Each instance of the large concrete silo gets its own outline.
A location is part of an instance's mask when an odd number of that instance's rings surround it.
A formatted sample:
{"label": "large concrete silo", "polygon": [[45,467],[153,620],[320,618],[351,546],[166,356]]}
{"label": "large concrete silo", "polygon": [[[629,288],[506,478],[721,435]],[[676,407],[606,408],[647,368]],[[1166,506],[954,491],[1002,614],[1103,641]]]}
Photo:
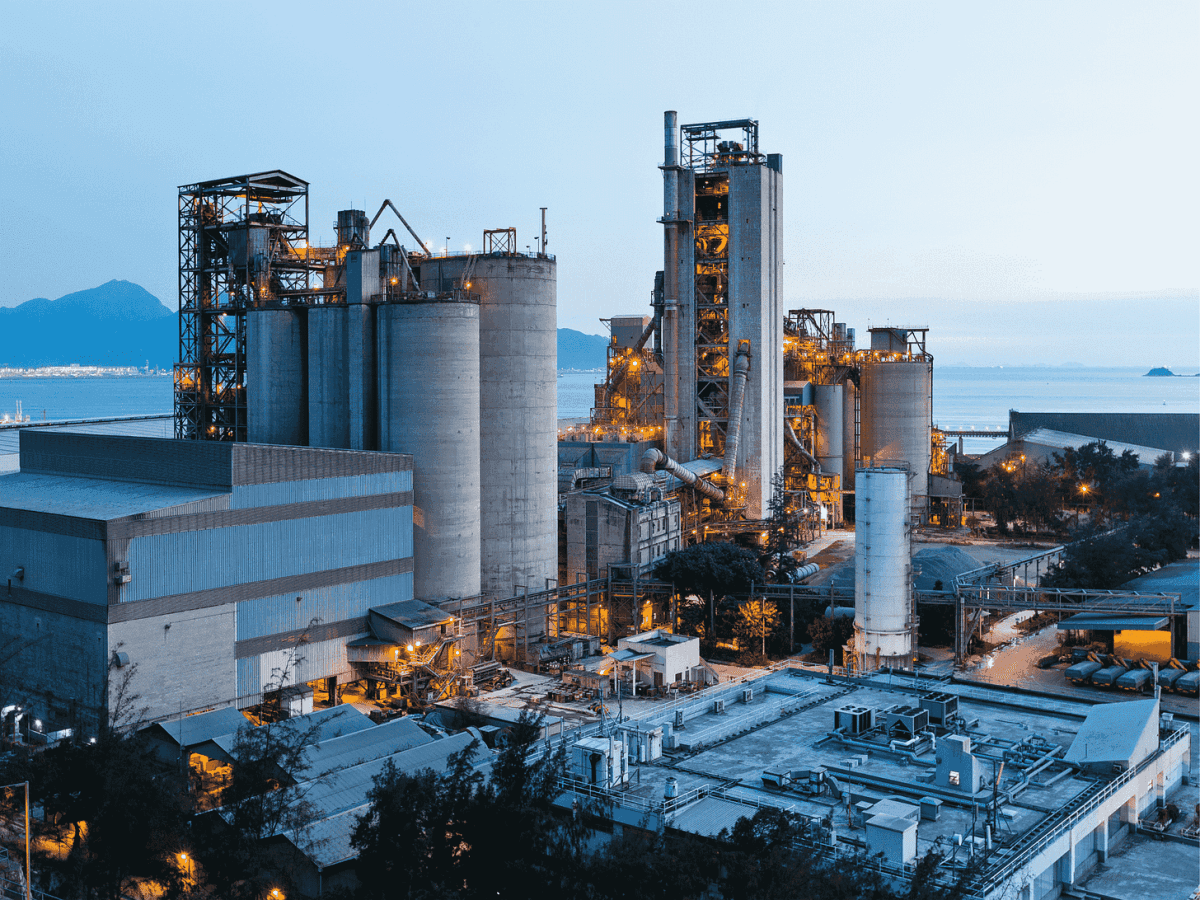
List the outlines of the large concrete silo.
{"label": "large concrete silo", "polygon": [[457,293],[454,299],[404,301],[381,305],[378,310],[379,428],[380,449],[414,455],[414,594],[420,599],[434,602],[476,596],[480,590],[480,481],[479,300]]}
{"label": "large concrete silo", "polygon": [[469,289],[480,294],[480,429],[483,463],[481,473],[481,539],[482,591],[506,597],[527,588],[531,592],[545,589],[558,573],[557,498],[557,359],[556,262],[551,258],[510,255],[478,258]]}
{"label": "large concrete silo", "polygon": [[931,427],[932,363],[925,359],[891,361],[873,360],[863,363],[860,390],[860,457],[864,464],[878,466],[903,463],[909,471],[909,488],[913,514],[923,512],[927,494],[931,451]]}
{"label": "large concrete silo", "polygon": [[306,445],[308,441],[307,359],[306,318],[304,309],[254,308],[246,313],[247,384],[247,438],[250,442],[289,445]]}
{"label": "large concrete silo", "polygon": [[308,396],[309,446],[315,447],[349,449],[350,445],[349,412],[348,312],[345,306],[311,307],[308,311],[308,338],[307,342],[309,381]]}
{"label": "large concrete silo", "polygon": [[872,670],[883,666],[912,667],[914,616],[911,589],[911,544],[909,514],[908,471],[900,467],[859,468],[856,473],[855,638],[854,642],[856,663],[860,670]]}

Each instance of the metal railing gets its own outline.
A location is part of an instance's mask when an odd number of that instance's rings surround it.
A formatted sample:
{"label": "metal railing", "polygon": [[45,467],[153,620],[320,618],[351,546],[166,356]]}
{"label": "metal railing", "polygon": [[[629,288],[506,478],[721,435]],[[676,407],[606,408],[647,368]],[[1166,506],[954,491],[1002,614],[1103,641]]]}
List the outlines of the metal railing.
{"label": "metal railing", "polygon": [[983,898],[989,895],[1023,866],[1027,865],[1034,857],[1140,774],[1153,763],[1160,758],[1161,754],[1191,733],[1187,728],[1177,730],[1160,743],[1160,751],[1097,789],[1076,804],[1050,816],[1025,835],[1011,849],[1011,855],[988,873],[985,878],[977,882],[970,896]]}

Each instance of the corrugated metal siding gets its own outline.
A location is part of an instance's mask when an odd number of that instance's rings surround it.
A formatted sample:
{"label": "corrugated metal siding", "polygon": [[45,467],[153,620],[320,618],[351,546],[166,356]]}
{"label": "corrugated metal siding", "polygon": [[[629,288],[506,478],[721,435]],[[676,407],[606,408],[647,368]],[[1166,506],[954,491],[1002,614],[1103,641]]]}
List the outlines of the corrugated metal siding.
{"label": "corrugated metal siding", "polygon": [[329,516],[135,538],[130,543],[128,558],[132,578],[126,602],[201,590],[412,556],[412,507],[395,507]]}
{"label": "corrugated metal siding", "polygon": [[107,566],[104,545],[102,541],[0,525],[0,572],[7,579],[16,567],[25,568],[25,577],[19,585],[29,590],[66,597],[97,604],[107,604]]}
{"label": "corrugated metal siding", "polygon": [[315,589],[297,594],[292,593],[240,602],[237,611],[237,640],[244,640],[306,628],[315,619],[324,624],[366,616],[369,608],[412,598],[412,572],[400,575]]}
{"label": "corrugated metal siding", "polygon": [[260,681],[260,661],[258,656],[237,660],[237,692],[239,699],[239,706],[243,707],[256,704],[261,702]]}
{"label": "corrugated metal siding", "polygon": [[241,485],[235,487],[230,508],[239,509],[290,504],[299,502],[367,496],[377,494],[403,492],[412,490],[412,471],[398,471],[342,477],[261,484]]}

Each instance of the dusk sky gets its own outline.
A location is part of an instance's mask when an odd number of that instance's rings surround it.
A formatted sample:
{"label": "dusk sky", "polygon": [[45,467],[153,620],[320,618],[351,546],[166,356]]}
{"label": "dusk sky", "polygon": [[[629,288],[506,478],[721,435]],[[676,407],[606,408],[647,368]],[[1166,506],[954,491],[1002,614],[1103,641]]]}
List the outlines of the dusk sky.
{"label": "dusk sky", "polygon": [[549,208],[549,250],[558,257],[559,325],[599,334],[599,317],[646,310],[654,272],[662,266],[662,112],[675,108],[682,123],[752,116],[760,122],[761,150],[784,154],[785,305],[830,307],[860,332],[883,323],[930,327],[930,349],[940,361],[978,364],[1067,362],[1194,367],[1200,362],[1200,115],[1200,5],[1195,2],[1003,2],[638,3],[272,4],[265,3],[7,4],[1,39],[0,305],[58,296],[118,278],[138,282],[174,308],[177,297],[177,185],[279,167],[310,182],[312,238],[331,243],[336,210],[356,205],[372,214],[389,197],[434,248],[478,248],[483,228],[516,226],[521,248],[534,243],[541,205]]}

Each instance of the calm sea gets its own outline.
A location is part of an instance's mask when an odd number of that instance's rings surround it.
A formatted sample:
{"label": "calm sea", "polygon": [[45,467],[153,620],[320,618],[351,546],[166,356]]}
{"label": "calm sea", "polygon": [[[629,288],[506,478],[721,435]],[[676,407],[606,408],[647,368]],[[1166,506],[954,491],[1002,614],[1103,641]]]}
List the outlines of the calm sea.
{"label": "calm sea", "polygon": [[[934,420],[945,429],[1007,429],[1008,410],[1076,412],[1196,412],[1200,407],[1200,378],[1186,377],[1169,378],[1145,377],[1143,369],[1115,368],[992,368],[934,367]],[[172,413],[172,382],[170,376],[140,376],[136,377],[0,378],[0,414],[13,414],[17,400],[32,419],[72,419]],[[594,401],[593,385],[601,373],[570,373],[558,375],[558,413],[560,418],[586,417]],[[996,445],[983,438],[967,442],[967,452],[982,452]]]}

